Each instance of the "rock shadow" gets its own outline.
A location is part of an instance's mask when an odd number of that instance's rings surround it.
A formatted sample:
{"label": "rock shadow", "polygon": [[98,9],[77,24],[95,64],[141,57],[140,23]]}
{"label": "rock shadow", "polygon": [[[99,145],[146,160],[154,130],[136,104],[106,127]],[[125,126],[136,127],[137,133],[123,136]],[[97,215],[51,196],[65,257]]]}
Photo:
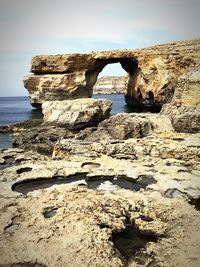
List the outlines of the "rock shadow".
{"label": "rock shadow", "polygon": [[125,175],[111,176],[106,175],[96,176],[87,176],[87,173],[77,173],[77,174],[66,176],[68,177],[57,176],[50,178],[43,178],[31,179],[20,181],[16,183],[12,186],[12,190],[22,194],[26,194],[31,191],[45,189],[50,187],[54,185],[68,184],[78,182],[77,185],[81,186],[85,186],[90,189],[102,190],[103,191],[107,189],[105,183],[109,183],[110,186],[115,187],[115,189],[121,189],[119,188],[127,189],[135,191],[139,191],[141,189],[146,189],[147,186],[153,183],[156,183],[156,180],[151,176],[145,175],[141,175],[136,179],[134,179]]}

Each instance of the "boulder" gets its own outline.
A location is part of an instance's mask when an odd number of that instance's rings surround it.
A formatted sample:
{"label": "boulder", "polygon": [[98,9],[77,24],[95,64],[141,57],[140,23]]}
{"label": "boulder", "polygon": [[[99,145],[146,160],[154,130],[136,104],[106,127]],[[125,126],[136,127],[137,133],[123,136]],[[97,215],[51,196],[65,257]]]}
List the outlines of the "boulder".
{"label": "boulder", "polygon": [[149,120],[149,119],[144,116],[140,116],[136,114],[132,114],[120,113],[115,115],[114,115],[107,119],[101,122],[98,126],[96,130],[89,131],[85,128],[84,132],[80,132],[77,137],[78,139],[83,137],[84,140],[94,142],[92,141],[111,140],[115,139],[120,140],[124,140],[130,138],[141,138],[151,133],[152,128],[152,124]]}
{"label": "boulder", "polygon": [[65,100],[63,101],[48,101],[42,104],[42,109],[44,116],[44,120],[45,122],[64,126],[69,129],[74,130],[82,129],[87,127],[94,126],[98,125],[99,122],[105,119],[109,116],[112,106],[112,101],[103,99],[99,99],[97,100],[88,98],[88,99]]}

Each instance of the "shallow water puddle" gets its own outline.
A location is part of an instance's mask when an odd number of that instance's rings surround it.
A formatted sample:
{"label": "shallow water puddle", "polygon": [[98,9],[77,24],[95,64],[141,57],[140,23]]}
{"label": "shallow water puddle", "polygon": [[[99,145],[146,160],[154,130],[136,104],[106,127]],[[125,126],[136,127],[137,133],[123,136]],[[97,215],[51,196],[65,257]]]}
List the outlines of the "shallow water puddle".
{"label": "shallow water puddle", "polygon": [[50,218],[54,216],[55,215],[56,215],[58,208],[52,207],[48,208],[46,208],[43,213],[44,217],[46,218]]}
{"label": "shallow water puddle", "polygon": [[32,179],[21,181],[16,183],[12,186],[12,190],[23,194],[27,194],[27,193],[35,190],[39,190],[48,188],[54,185],[68,184],[69,183],[76,182],[82,180],[86,178],[86,174],[82,173],[82,174],[71,175],[66,177],[56,176],[52,178],[44,178]]}
{"label": "shallow water puddle", "polygon": [[82,164],[81,167],[85,169],[90,170],[95,169],[101,166],[101,164],[94,162],[86,162]]}
{"label": "shallow water puddle", "polygon": [[156,182],[156,180],[151,176],[144,175],[140,175],[137,179],[134,179],[130,177],[123,175],[118,175],[117,177],[115,176],[109,176],[111,177],[105,176],[89,176],[87,182],[88,188],[100,190],[105,190],[103,189],[107,186],[115,188],[120,188],[127,189],[131,190],[138,191],[141,189],[144,189],[149,185]]}
{"label": "shallow water puddle", "polygon": [[3,149],[1,148],[5,149],[12,148],[12,139],[10,135],[11,134],[5,133],[0,133],[0,148]]}
{"label": "shallow water puddle", "polygon": [[8,225],[7,227],[5,227],[4,231],[8,233],[13,233],[17,230],[18,226],[18,224],[12,224]]}
{"label": "shallow water puddle", "polygon": [[167,189],[169,190],[165,191],[164,195],[169,198],[175,198],[184,194],[184,193],[179,190],[175,188],[171,189]]}
{"label": "shallow water puddle", "polygon": [[108,190],[108,186],[112,190],[121,188],[135,191],[139,191],[141,188],[145,189],[149,185],[156,182],[152,176],[140,175],[135,181],[130,177],[124,175],[118,176],[106,176],[108,175],[102,176],[87,176],[87,173],[80,173],[72,175],[65,177],[59,177],[61,176],[50,178],[43,178],[26,180],[15,183],[12,187],[12,190],[23,194],[27,194],[27,193],[35,190],[44,189],[48,188],[54,185],[66,184],[75,183],[80,186],[85,186],[91,189],[94,189],[102,191]]}

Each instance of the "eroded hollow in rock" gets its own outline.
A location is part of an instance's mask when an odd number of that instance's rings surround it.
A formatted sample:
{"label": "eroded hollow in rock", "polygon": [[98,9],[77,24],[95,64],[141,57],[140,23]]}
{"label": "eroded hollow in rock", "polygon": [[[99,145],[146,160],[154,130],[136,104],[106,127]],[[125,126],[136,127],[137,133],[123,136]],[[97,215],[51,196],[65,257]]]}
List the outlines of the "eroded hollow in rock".
{"label": "eroded hollow in rock", "polygon": [[20,162],[14,159],[16,158],[14,156],[6,155],[4,156],[3,157],[4,161],[1,165],[0,163],[0,170],[3,169],[13,166],[16,166],[20,164]]}
{"label": "eroded hollow in rock", "polygon": [[12,186],[12,190],[23,194],[27,194],[27,193],[35,190],[39,190],[48,188],[54,185],[68,184],[69,183],[76,182],[82,180],[86,178],[86,174],[84,173],[77,173],[79,174],[70,175],[66,177],[58,176],[57,176],[50,178],[40,178],[25,180],[16,183]]}
{"label": "eroded hollow in rock", "polygon": [[138,229],[135,225],[128,224],[125,229],[119,232],[114,232],[112,235],[112,240],[116,248],[118,249],[122,256],[124,256],[126,260],[128,260],[132,257],[138,252],[142,249],[144,249],[149,242],[157,242],[158,238],[155,233],[149,232],[144,232],[144,233]]}
{"label": "eroded hollow in rock", "polygon": [[46,208],[43,212],[44,218],[50,218],[54,216],[57,212],[58,208],[54,207],[50,207]]}
{"label": "eroded hollow in rock", "polygon": [[111,191],[122,188],[131,190],[135,191],[139,191],[141,188],[145,189],[149,185],[157,182],[152,176],[142,175],[135,179],[132,178],[125,175],[120,175],[116,176],[112,175],[110,176],[106,175],[96,176],[87,176],[87,173],[78,173],[76,174],[67,176],[67,177],[56,176],[52,178],[41,178],[25,180],[16,183],[12,186],[12,190],[23,194],[27,194],[29,192],[36,190],[45,189],[55,185],[75,183],[78,185],[83,186],[83,185],[91,189],[95,189],[100,191],[111,190]]}
{"label": "eroded hollow in rock", "polygon": [[100,163],[92,162],[84,162],[81,166],[82,168],[87,169],[94,169],[99,167],[102,165]]}
{"label": "eroded hollow in rock", "polygon": [[192,198],[194,199],[191,199],[188,203],[192,205],[192,207],[193,205],[195,209],[199,211],[200,211],[200,198],[195,198],[197,199]]}
{"label": "eroded hollow in rock", "polygon": [[33,169],[30,167],[23,167],[21,168],[20,168],[16,170],[17,174],[20,174],[25,172],[29,172]]}
{"label": "eroded hollow in rock", "polygon": [[179,196],[184,195],[184,193],[179,190],[175,188],[170,189],[166,190],[164,194],[165,196],[166,197],[171,198],[175,198]]}
{"label": "eroded hollow in rock", "polygon": [[[135,191],[139,191],[141,189],[146,189],[147,186],[153,183],[156,183],[156,181],[152,176],[148,176],[142,175],[140,176],[135,180],[132,178],[125,175],[118,175],[117,177],[115,176],[89,176],[87,181],[88,187],[88,188],[93,189],[102,190],[102,191],[106,190],[107,187],[114,186],[117,188],[127,189]],[[109,185],[108,183],[109,181]]]}
{"label": "eroded hollow in rock", "polygon": [[18,226],[18,224],[11,224],[7,226],[4,228],[4,229],[5,232],[9,233],[13,233],[17,230]]}

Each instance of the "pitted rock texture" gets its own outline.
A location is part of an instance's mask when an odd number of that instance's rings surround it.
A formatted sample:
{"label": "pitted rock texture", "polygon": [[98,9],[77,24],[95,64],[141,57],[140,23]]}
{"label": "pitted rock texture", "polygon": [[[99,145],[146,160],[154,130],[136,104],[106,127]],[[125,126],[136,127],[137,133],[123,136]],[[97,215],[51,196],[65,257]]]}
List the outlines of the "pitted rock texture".
{"label": "pitted rock texture", "polygon": [[175,133],[161,133],[151,136],[147,136],[141,139],[131,139],[118,141],[120,140],[114,140],[114,139],[109,142],[104,138],[97,142],[90,142],[89,138],[85,140],[74,140],[64,139],[57,142],[54,148],[54,156],[67,157],[71,155],[85,155],[89,157],[97,157],[102,155],[106,155],[111,156],[117,158],[123,158],[140,159],[146,157],[155,157],[163,159],[168,159],[172,158],[177,159],[182,159],[186,161],[190,160],[194,158],[199,162],[200,160],[200,153],[199,149],[200,139],[200,134],[187,135],[187,134],[178,135]]}
{"label": "pitted rock texture", "polygon": [[[166,161],[155,157],[153,162],[147,156],[139,161],[121,160],[103,156],[92,161],[99,167],[88,170],[88,176],[95,175],[101,179],[98,175],[102,174],[106,177],[111,172],[118,174],[122,173],[131,175],[133,180],[147,173],[153,173],[150,169],[154,168],[154,175],[157,183],[150,185],[149,189],[136,192],[124,189],[115,189],[110,192],[107,184],[107,191],[97,191],[86,187],[81,184],[60,184],[30,192],[25,196],[11,190],[13,184],[34,179],[47,178],[53,180],[56,174],[61,179],[77,172],[85,174],[85,169],[81,171],[83,164],[88,162],[88,157],[81,157],[59,160],[41,156],[30,152],[14,149],[0,151],[2,158],[13,157],[14,161],[21,159],[21,164],[8,167],[0,172],[0,209],[1,213],[0,220],[0,266],[59,266],[63,267],[86,266],[111,266],[143,267],[147,266],[178,267],[199,266],[200,259],[199,250],[200,239],[199,234],[200,215],[193,205],[189,204],[187,198],[181,195],[173,198],[166,197],[160,193],[176,186],[179,191],[184,189],[186,194],[193,191],[196,183],[196,191],[199,195],[198,178],[195,173],[196,169],[194,164],[191,164],[191,173],[184,175],[186,169],[184,161],[176,160]],[[18,172],[27,168],[32,171]],[[153,176],[145,175],[147,180]],[[168,168],[168,174],[163,174]]]}
{"label": "pitted rock texture", "polygon": [[[152,133],[153,126],[152,122],[149,119],[144,116],[138,116],[135,114],[117,113],[119,114],[114,115],[100,123],[95,131],[93,128],[90,134],[88,134],[88,138],[84,138],[91,141],[104,140],[104,141],[110,139],[110,140],[115,139],[123,140],[131,138],[138,138],[146,136]],[[80,136],[84,134],[80,133]]]}
{"label": "pitted rock texture", "polygon": [[[200,134],[179,133],[172,131],[169,121],[159,114],[117,114],[100,123],[98,127],[90,127],[78,132],[73,132],[63,127],[47,125],[39,120],[26,122],[7,127],[17,134],[22,143],[26,142],[28,151],[17,149],[0,150],[0,213],[0,266],[44,266],[96,266],[109,267],[122,266],[135,267],[148,266],[177,267],[200,266],[199,247],[200,243],[199,234],[200,217],[198,207],[200,197],[199,168],[200,155],[199,150]],[[53,157],[43,156],[31,151],[32,145],[43,144],[48,147],[61,138],[55,145]],[[118,138],[121,132],[123,139],[136,132],[136,138],[129,138],[125,140],[111,139]],[[137,136],[138,129],[142,130],[147,136]],[[130,185],[139,186],[138,190],[132,190]],[[146,183],[146,187],[140,187],[141,182]],[[99,138],[94,142],[94,136],[91,131]],[[105,130],[98,133],[100,126]],[[122,187],[115,182],[120,181]],[[105,134],[109,134],[108,140]]]}
{"label": "pitted rock texture", "polygon": [[86,99],[67,100],[61,101],[50,101],[44,102],[42,106],[42,110],[44,115],[44,121],[49,123],[53,123],[57,125],[63,125],[70,129],[82,129],[91,126],[95,126],[101,121],[109,117],[112,105],[112,101],[103,99],[99,99],[97,100],[88,98]]}

